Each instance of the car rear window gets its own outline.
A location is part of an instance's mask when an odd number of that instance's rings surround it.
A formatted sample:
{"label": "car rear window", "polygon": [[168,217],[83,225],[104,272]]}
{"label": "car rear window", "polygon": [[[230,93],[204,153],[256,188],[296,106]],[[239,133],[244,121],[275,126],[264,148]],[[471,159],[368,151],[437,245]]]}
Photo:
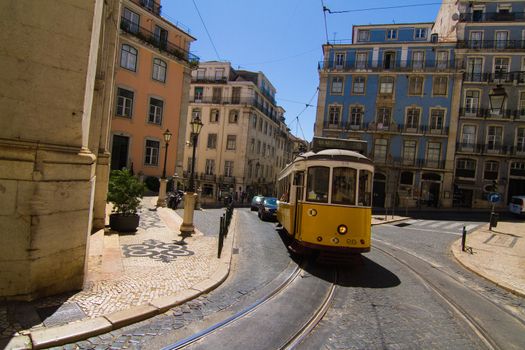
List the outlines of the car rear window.
{"label": "car rear window", "polygon": [[514,198],[511,199],[511,203],[514,204],[523,206],[523,199],[514,197]]}

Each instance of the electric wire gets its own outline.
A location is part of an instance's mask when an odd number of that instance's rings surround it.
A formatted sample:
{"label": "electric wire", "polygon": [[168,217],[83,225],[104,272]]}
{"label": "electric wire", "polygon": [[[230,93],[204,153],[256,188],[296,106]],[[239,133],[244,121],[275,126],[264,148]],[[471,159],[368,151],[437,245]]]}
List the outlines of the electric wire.
{"label": "electric wire", "polygon": [[326,39],[326,43],[329,43],[328,34],[327,25],[326,12],[329,11],[331,11],[324,5],[324,1],[322,0],[321,1],[321,2],[323,10],[324,21],[325,31]]}
{"label": "electric wire", "polygon": [[220,55],[219,54],[208,30],[201,14],[195,1],[196,0],[192,0],[198,15],[201,21],[209,39],[214,50],[218,60],[221,61]]}
{"label": "electric wire", "polygon": [[325,14],[325,18],[326,16],[326,11],[330,14],[355,13],[354,12],[374,11],[379,10],[398,9],[402,8],[419,7],[436,5],[440,5],[444,3],[440,2],[432,2],[434,3],[413,4],[401,5],[391,6],[381,7],[367,8],[357,9],[347,10],[333,11],[323,6],[323,11]]}
{"label": "electric wire", "polygon": [[294,119],[288,126],[291,130],[293,123],[297,123],[296,128],[296,135],[298,135],[298,131],[297,128],[299,128],[303,137],[303,139],[306,139],[304,132],[300,123],[299,118],[309,107],[313,107],[314,106],[310,104],[317,94],[319,90],[318,86],[310,99],[308,103],[306,103],[304,108],[303,109]]}

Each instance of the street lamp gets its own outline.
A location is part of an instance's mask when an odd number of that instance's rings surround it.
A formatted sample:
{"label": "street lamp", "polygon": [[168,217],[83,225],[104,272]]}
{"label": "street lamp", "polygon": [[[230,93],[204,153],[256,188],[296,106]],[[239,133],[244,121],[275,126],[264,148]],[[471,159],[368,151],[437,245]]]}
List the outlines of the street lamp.
{"label": "street lamp", "polygon": [[166,167],[169,142],[171,138],[172,134],[169,130],[170,129],[165,129],[167,130],[163,133],[163,137],[165,142],[165,152],[163,168],[162,176],[160,180],[160,185],[158,198],[157,202],[157,206],[165,207],[166,205],[166,187],[167,183],[166,174]]}
{"label": "street lamp", "polygon": [[199,134],[202,128],[203,124],[199,116],[197,114],[190,123],[191,131],[192,147],[193,145],[192,155],[191,170],[189,182],[189,190],[185,193],[184,200],[184,209],[183,222],[180,228],[181,236],[186,237],[190,236],[194,232],[193,217],[195,206],[195,201],[196,201],[194,173],[195,169],[195,159],[196,147],[198,139]]}
{"label": "street lamp", "polygon": [[496,114],[501,114],[507,95],[506,91],[505,90],[501,85],[497,85],[496,87],[492,89],[489,93],[489,101],[490,105],[491,113]]}

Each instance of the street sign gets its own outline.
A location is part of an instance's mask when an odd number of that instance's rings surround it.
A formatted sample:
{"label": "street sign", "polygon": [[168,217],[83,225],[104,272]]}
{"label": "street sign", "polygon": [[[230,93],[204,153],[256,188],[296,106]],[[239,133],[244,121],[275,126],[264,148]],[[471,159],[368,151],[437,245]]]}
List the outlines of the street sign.
{"label": "street sign", "polygon": [[489,194],[488,198],[491,203],[497,203],[501,201],[501,194],[499,193],[493,193]]}

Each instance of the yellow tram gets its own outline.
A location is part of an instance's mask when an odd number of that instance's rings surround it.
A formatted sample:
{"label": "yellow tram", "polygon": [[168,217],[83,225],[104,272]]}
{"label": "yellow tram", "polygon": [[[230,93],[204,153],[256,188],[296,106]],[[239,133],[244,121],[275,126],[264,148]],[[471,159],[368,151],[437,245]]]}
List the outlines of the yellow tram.
{"label": "yellow tram", "polygon": [[311,249],[321,251],[330,251],[354,253],[369,252],[371,245],[371,222],[372,188],[374,167],[372,161],[356,151],[339,149],[323,149],[316,152],[311,151],[300,155],[279,173],[278,182],[279,199],[277,214],[278,221],[293,240],[293,247],[300,248],[295,250]]}

